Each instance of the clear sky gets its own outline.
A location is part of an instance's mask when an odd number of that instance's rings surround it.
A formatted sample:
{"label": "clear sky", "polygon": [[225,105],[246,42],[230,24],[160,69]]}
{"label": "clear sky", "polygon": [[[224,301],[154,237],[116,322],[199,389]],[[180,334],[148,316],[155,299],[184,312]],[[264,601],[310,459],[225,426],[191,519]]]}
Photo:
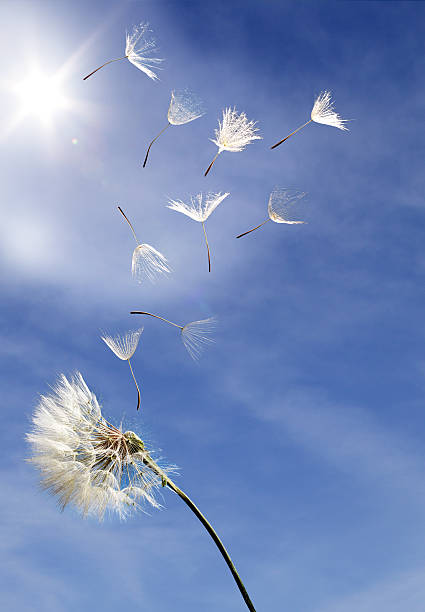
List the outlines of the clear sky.
{"label": "clear sky", "polygon": [[[258,612],[423,612],[425,597],[425,330],[424,319],[425,231],[423,145],[425,2],[299,2],[243,0],[84,2],[2,0],[1,7],[1,220],[0,224],[2,440],[0,526],[0,599],[3,610],[54,612],[129,609],[162,612],[232,612],[246,609],[229,573],[208,535],[176,495],[165,489],[162,510],[139,514],[126,521],[83,519],[71,507],[61,513],[54,498],[39,490],[37,471],[24,460],[30,453],[24,438],[40,393],[48,393],[60,373],[81,372],[111,421],[124,422],[181,469],[177,481],[213,523],[233,557]],[[148,20],[164,59],[157,83],[126,61],[112,63],[85,82],[81,78],[103,62],[123,55],[126,29]],[[257,122],[262,137],[240,153],[222,153],[207,178],[202,175],[217,150],[211,139],[224,107],[233,106]],[[174,327],[128,314],[132,309],[152,311],[180,324],[217,315],[216,341],[196,365],[187,354]],[[129,273],[134,240],[116,205],[124,208],[142,241],[153,245],[169,259],[174,274],[154,284],[136,284]],[[171,89],[190,88],[204,100],[208,114],[190,124],[168,129],[154,145],[146,169],[141,167],[148,142],[165,126]],[[166,208],[168,198],[185,199],[201,191],[231,192],[206,222],[213,260],[209,275],[201,225]],[[234,237],[266,219],[268,196],[275,186],[300,189],[309,195],[296,211],[305,225],[268,224],[238,241]],[[146,326],[132,364],[142,388],[142,411],[135,413],[136,394],[127,365],[116,358],[100,338],[101,331],[121,332]],[[313,123],[272,152],[269,147],[308,119],[315,96],[327,88],[332,91],[338,113],[349,121],[349,132]],[[38,104],[44,78],[57,77],[60,97]],[[21,89],[35,73],[37,85]]]}

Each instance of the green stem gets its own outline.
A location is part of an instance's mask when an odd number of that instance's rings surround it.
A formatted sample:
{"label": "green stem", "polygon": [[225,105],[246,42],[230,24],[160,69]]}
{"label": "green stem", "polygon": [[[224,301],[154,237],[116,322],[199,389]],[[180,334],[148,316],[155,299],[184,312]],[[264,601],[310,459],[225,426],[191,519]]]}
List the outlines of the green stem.
{"label": "green stem", "polygon": [[253,604],[239,575],[228,553],[216,532],[206,518],[186,494],[180,489],[167,477],[166,482],[167,486],[177,494],[192,511],[197,517],[203,525],[215,543],[231,572],[241,594],[250,612],[256,612]]}

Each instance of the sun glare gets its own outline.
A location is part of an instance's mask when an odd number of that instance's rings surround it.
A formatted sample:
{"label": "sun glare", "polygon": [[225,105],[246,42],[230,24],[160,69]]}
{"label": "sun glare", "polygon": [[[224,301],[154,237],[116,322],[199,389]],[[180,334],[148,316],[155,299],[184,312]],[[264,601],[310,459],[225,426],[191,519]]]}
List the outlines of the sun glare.
{"label": "sun glare", "polygon": [[69,107],[69,103],[63,91],[61,91],[60,83],[57,77],[48,77],[38,72],[31,74],[23,81],[15,85],[14,90],[20,101],[20,114],[24,116],[35,116],[44,122],[49,122],[55,114]]}

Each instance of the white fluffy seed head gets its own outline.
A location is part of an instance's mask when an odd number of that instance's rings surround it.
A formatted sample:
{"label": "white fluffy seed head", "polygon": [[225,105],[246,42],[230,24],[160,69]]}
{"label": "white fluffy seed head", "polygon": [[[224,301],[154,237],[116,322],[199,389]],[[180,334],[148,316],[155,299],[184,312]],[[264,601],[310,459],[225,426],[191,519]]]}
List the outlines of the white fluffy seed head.
{"label": "white fluffy seed head", "polygon": [[140,284],[146,278],[150,280],[153,284],[163,274],[171,273],[171,269],[165,257],[161,253],[151,246],[147,244],[140,244],[134,250],[132,258],[132,275]]}
{"label": "white fluffy seed head", "polygon": [[138,345],[140,337],[144,328],[142,327],[137,330],[127,332],[123,335],[117,335],[113,337],[109,335],[100,336],[102,339],[116,356],[120,359],[127,360],[132,357]]}
{"label": "white fluffy seed head", "polygon": [[344,124],[348,121],[341,118],[334,110],[334,103],[331,99],[331,91],[322,91],[315,101],[311,113],[311,118],[313,121],[335,127],[342,130],[349,130]]}
{"label": "white fluffy seed head", "polygon": [[190,202],[186,203],[181,200],[174,200],[170,199],[167,207],[175,211],[179,212],[188,216],[194,220],[200,222],[205,222],[207,219],[220,203],[230,194],[228,193],[210,193],[204,194],[200,193],[195,196],[190,196]]}
{"label": "white fluffy seed head", "polygon": [[277,223],[296,224],[301,224],[305,222],[299,221],[291,220],[292,212],[292,207],[300,200],[305,197],[306,193],[294,190],[275,188],[270,195],[268,205],[268,213],[271,220]]}
{"label": "white fluffy seed head", "polygon": [[223,118],[221,123],[219,120],[219,128],[215,130],[215,139],[209,139],[217,145],[220,151],[241,152],[251,141],[263,138],[257,134],[258,130],[255,126],[257,122],[248,120],[245,113],[238,113],[236,109],[230,107],[223,110]]}
{"label": "white fluffy seed head", "polygon": [[175,470],[173,466],[162,468],[152,458],[141,439],[132,432],[123,432],[106,421],[103,417],[96,397],[88,388],[81,374],[77,373],[70,381],[63,374],[50,395],[41,397],[32,419],[33,429],[26,437],[32,448],[31,462],[40,469],[42,486],[56,496],[62,510],[69,504],[73,505],[85,516],[91,514],[102,520],[106,512],[117,513],[122,519],[136,509],[143,509],[144,502],[159,508],[154,492],[166,483],[167,474]]}
{"label": "white fluffy seed head", "polygon": [[214,340],[211,336],[215,329],[217,320],[216,317],[211,317],[204,320],[191,322],[185,325],[181,332],[182,342],[192,358],[197,361],[206,347],[214,342]]}
{"label": "white fluffy seed head", "polygon": [[150,56],[157,52],[155,40],[149,36],[149,23],[140,23],[139,25],[133,26],[133,30],[131,34],[126,33],[126,40],[125,55],[131,63],[144,72],[149,77],[154,80],[158,79],[157,75],[151,68],[159,69],[159,64],[164,60],[156,58]]}
{"label": "white fluffy seed head", "polygon": [[174,90],[171,94],[171,98],[168,113],[168,120],[171,125],[181,125],[192,121],[203,116],[205,112],[203,103],[197,95],[187,90]]}

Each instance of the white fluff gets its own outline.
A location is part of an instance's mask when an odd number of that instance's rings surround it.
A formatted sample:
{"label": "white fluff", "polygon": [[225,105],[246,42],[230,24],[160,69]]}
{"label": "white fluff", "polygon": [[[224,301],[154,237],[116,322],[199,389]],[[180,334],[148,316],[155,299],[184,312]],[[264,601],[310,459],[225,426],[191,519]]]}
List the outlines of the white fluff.
{"label": "white fluff", "polygon": [[190,355],[195,361],[199,359],[206,346],[207,346],[215,341],[211,336],[216,326],[216,317],[211,317],[204,320],[196,321],[188,323],[182,328],[181,335],[183,343]]}
{"label": "white fluff", "polygon": [[166,483],[167,475],[153,460],[138,436],[130,431],[124,432],[104,420],[96,397],[88,388],[81,374],[77,373],[70,381],[63,374],[50,395],[42,396],[33,416],[33,430],[27,436],[33,452],[30,460],[40,469],[42,486],[56,496],[62,509],[71,503],[84,515],[92,514],[101,520],[107,511],[115,512],[124,519],[129,513],[141,507],[140,502],[146,502],[155,507],[160,507],[154,496],[154,491]]}
{"label": "white fluff", "polygon": [[192,121],[204,115],[205,111],[202,102],[198,96],[188,90],[175,90],[171,92],[171,98],[167,116],[170,124],[175,125],[181,125]]}
{"label": "white fluff", "polygon": [[163,60],[150,56],[157,51],[155,40],[146,35],[150,32],[148,23],[141,23],[138,25],[134,26],[131,34],[126,33],[126,40],[125,55],[131,63],[144,72],[149,77],[154,80],[158,79],[157,74],[151,68],[157,69]]}
{"label": "white fluff", "polygon": [[194,220],[202,223],[205,222],[210,215],[221,202],[230,194],[228,193],[210,193],[204,194],[200,193],[190,197],[190,202],[186,203],[181,200],[174,200],[170,199],[167,207],[175,211],[179,212],[188,216]]}
{"label": "white fluff", "polygon": [[339,129],[348,131],[348,128],[344,124],[348,121],[341,118],[334,110],[334,103],[331,99],[331,91],[322,91],[315,101],[311,113],[311,119],[315,122],[335,127]]}
{"label": "white fluff", "polygon": [[159,277],[172,271],[165,256],[153,247],[147,244],[140,244],[135,248],[133,252],[131,269],[133,277],[140,283],[142,282],[144,278],[148,278],[153,284]]}
{"label": "white fluff", "polygon": [[138,345],[139,340],[144,328],[142,327],[137,330],[127,332],[124,336],[118,335],[114,337],[107,335],[101,337],[102,339],[117,357],[122,360],[129,360],[133,355]]}
{"label": "white fluff", "polygon": [[263,138],[255,133],[259,130],[255,126],[257,122],[248,120],[245,113],[240,113],[234,108],[228,108],[224,109],[222,122],[219,121],[219,128],[215,130],[215,139],[209,139],[216,144],[219,149],[219,154],[223,151],[238,152],[242,151],[251,141]]}
{"label": "white fluff", "polygon": [[277,223],[296,224],[301,224],[305,222],[299,221],[290,220],[290,208],[300,200],[305,197],[306,193],[297,191],[279,188],[275,188],[270,195],[268,205],[268,213],[271,220]]}

